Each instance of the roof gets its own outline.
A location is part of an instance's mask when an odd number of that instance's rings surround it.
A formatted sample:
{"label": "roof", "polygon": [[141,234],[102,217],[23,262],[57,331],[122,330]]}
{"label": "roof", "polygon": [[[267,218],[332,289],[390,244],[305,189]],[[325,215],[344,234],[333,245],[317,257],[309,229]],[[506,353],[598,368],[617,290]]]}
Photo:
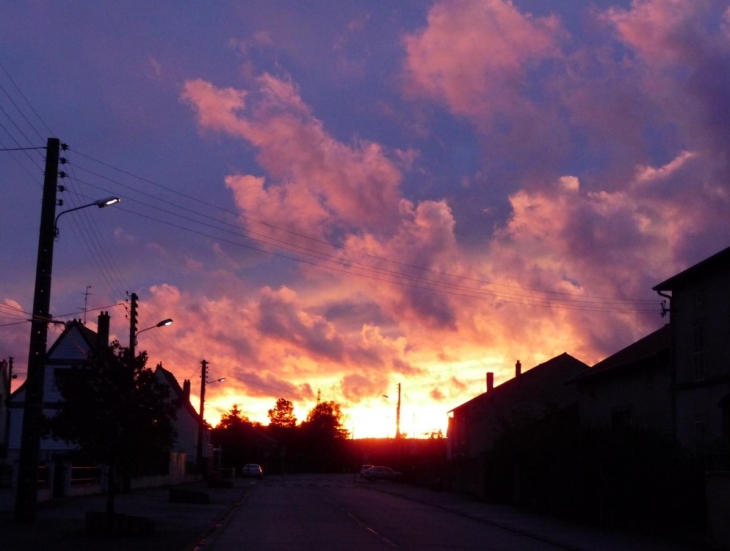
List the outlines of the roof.
{"label": "roof", "polygon": [[[72,329],[78,329],[82,337],[92,352],[96,351],[97,343],[97,333],[85,326],[85,324],[80,320],[74,319],[66,323],[63,331],[54,342],[52,346],[46,351],[46,363],[48,363],[49,359],[60,344]],[[12,396],[16,396],[20,391],[24,390],[27,381],[23,381],[21,385],[13,391]]]}
{"label": "roof", "polygon": [[46,353],[46,359],[50,358],[55,350],[72,329],[77,328],[88,346],[90,351],[96,351],[97,345],[97,333],[87,327],[82,321],[75,319],[66,323],[63,331]]}
{"label": "roof", "polygon": [[495,387],[490,392],[485,392],[449,411],[454,411],[481,400],[504,396],[512,391],[516,394],[527,394],[542,390],[548,385],[557,383],[562,384],[584,370],[589,369],[588,365],[566,353],[563,353],[524,372],[518,377],[514,377]]}
{"label": "roof", "polygon": [[171,388],[175,398],[183,409],[184,407],[196,421],[200,420],[199,414],[192,405],[182,389],[174,375],[169,371],[162,367],[161,363],[156,366],[155,373],[162,376]]}
{"label": "roof", "polygon": [[634,366],[643,360],[654,357],[665,351],[668,352],[670,347],[670,327],[668,324],[655,331],[599,362],[589,369],[577,375],[573,380],[581,380],[601,374],[615,371],[628,366]]}
{"label": "roof", "polygon": [[704,275],[709,272],[724,268],[730,267],[730,247],[729,247],[707,258],[662,282],[652,288],[655,291],[662,291],[671,290],[691,280]]}

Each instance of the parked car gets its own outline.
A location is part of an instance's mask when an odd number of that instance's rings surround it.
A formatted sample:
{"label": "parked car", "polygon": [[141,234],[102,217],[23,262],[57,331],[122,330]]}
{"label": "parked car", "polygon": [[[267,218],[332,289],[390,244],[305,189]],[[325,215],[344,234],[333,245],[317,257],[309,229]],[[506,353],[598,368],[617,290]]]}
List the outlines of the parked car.
{"label": "parked car", "polygon": [[359,473],[361,479],[362,478],[364,477],[364,473],[370,469],[374,467],[372,466],[374,465],[366,464],[361,466]]}
{"label": "parked car", "polygon": [[263,471],[260,465],[256,464],[246,464],[242,469],[242,477],[252,477],[262,479],[263,477]]}
{"label": "parked car", "polygon": [[363,475],[365,479],[370,481],[379,480],[395,480],[400,479],[403,475],[403,473],[394,470],[386,466],[374,466],[366,471]]}

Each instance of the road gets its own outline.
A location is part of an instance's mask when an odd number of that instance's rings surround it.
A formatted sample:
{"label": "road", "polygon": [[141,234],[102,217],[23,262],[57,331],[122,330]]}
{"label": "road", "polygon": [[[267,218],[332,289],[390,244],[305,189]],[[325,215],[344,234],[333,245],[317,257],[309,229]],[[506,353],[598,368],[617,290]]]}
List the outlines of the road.
{"label": "road", "polygon": [[501,551],[516,550],[553,551],[561,548],[440,509],[374,490],[367,484],[355,483],[352,476],[310,475],[293,475],[252,482],[255,486],[224,524],[204,545],[206,551],[225,551],[237,549],[274,551],[343,550],[349,551],[442,549],[449,550],[488,550]]}

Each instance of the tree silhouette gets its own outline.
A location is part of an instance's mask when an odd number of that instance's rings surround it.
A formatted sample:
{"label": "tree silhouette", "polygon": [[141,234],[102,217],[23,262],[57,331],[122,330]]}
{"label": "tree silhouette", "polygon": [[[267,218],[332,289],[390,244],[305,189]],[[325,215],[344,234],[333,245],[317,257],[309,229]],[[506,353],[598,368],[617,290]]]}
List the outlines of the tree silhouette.
{"label": "tree silhouette", "polygon": [[238,405],[234,404],[229,412],[223,415],[220,422],[212,431],[211,435],[213,444],[223,450],[222,457],[222,464],[226,467],[240,467],[247,463],[260,463],[264,462],[269,449],[276,446],[262,431],[261,423],[250,421],[241,411]]}
{"label": "tree silhouette", "polygon": [[308,429],[317,433],[326,438],[347,438],[349,433],[344,427],[343,421],[344,417],[339,403],[332,401],[319,402],[308,414],[305,424]]}
{"label": "tree silhouette", "polygon": [[268,410],[268,415],[271,427],[288,428],[292,428],[296,427],[297,420],[293,412],[293,403],[283,398],[279,398],[276,403],[275,408]]}
{"label": "tree silhouette", "polygon": [[177,435],[173,424],[176,413],[174,404],[169,400],[169,389],[146,367],[147,355],[145,351],[132,358],[128,349],[121,347],[117,340],[108,347],[99,350],[83,364],[63,371],[58,378],[58,387],[62,398],[56,415],[47,420],[51,436],[76,445],[94,461],[108,466],[108,488],[107,513],[114,513],[114,482],[116,469],[129,473],[142,470],[149,462],[158,460],[162,454],[169,452]]}
{"label": "tree silhouette", "polygon": [[338,403],[333,401],[319,402],[308,414],[306,421],[301,424],[299,437],[301,444],[301,451],[303,458],[303,468],[308,471],[331,472],[341,469],[344,461],[346,440],[348,433],[343,424],[344,416]]}
{"label": "tree silhouette", "polygon": [[239,408],[238,404],[234,404],[228,413],[223,414],[219,423],[215,428],[228,431],[237,431],[244,427],[248,427],[253,425],[249,418],[243,415]]}

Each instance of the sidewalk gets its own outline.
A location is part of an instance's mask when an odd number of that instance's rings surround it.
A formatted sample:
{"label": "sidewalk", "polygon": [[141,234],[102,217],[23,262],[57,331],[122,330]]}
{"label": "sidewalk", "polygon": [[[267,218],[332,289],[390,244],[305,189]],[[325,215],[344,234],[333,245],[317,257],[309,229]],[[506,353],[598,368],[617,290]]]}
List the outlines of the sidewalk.
{"label": "sidewalk", "polygon": [[466,495],[443,491],[433,491],[427,488],[392,482],[379,481],[372,483],[361,483],[368,489],[387,493],[445,510],[548,543],[569,551],[690,551],[704,548],[702,542],[679,543],[672,540],[598,527],[578,524],[532,513],[523,509],[475,500]]}
{"label": "sidewalk", "polygon": [[140,490],[128,494],[118,495],[115,501],[115,508],[118,513],[148,517],[156,522],[156,533],[149,537],[105,538],[88,536],[83,532],[85,512],[90,511],[105,511],[106,496],[101,495],[58,499],[39,505],[37,518],[34,524],[23,524],[15,521],[12,509],[12,497],[8,490],[0,490],[0,551],[96,551],[100,550],[119,551],[192,551],[203,538],[240,502],[251,487],[249,481],[236,479],[232,489],[208,488],[202,481],[174,487],[202,491],[210,494],[210,504],[170,503],[168,497],[169,487]]}

